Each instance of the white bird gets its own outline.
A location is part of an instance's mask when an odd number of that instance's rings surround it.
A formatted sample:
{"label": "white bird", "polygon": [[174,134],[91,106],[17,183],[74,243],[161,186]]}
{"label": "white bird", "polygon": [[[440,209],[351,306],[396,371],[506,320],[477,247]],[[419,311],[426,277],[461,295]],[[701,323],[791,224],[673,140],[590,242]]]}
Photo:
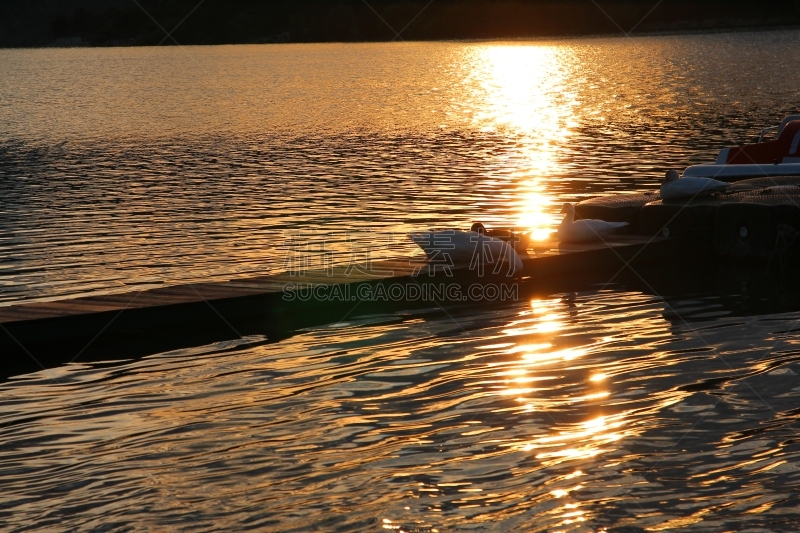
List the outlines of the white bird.
{"label": "white bird", "polygon": [[513,267],[513,273],[521,272],[523,268],[522,260],[514,248],[507,243],[499,239],[487,236],[481,232],[453,230],[438,230],[419,233],[409,233],[409,238],[422,249],[431,262],[451,266],[457,263],[468,263],[472,269],[479,264],[494,264],[506,262]]}
{"label": "white bird", "polygon": [[581,243],[598,241],[608,236],[616,230],[628,225],[628,222],[609,222],[596,219],[574,220],[575,210],[574,206],[569,203],[564,203],[562,211],[566,215],[559,227],[557,233],[558,242],[569,243]]}
{"label": "white bird", "polygon": [[660,194],[662,199],[666,200],[707,195],[727,189],[730,184],[709,178],[701,177],[687,177],[681,178],[676,170],[669,170],[666,174],[665,178],[660,188]]}

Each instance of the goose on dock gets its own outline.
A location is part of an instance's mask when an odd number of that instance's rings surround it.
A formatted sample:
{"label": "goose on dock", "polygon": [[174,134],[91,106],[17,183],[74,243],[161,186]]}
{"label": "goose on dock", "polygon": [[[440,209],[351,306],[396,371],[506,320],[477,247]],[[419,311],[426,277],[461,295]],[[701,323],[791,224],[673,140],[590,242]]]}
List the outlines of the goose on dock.
{"label": "goose on dock", "polygon": [[451,229],[443,230],[432,230],[427,232],[409,233],[409,238],[423,250],[428,259],[432,262],[445,263],[467,263],[471,265],[476,264],[479,260],[491,264],[506,262],[513,267],[513,273],[521,272],[523,268],[522,260],[513,247],[503,240],[485,235],[485,228],[473,226],[476,231],[464,231]]}
{"label": "goose on dock", "polygon": [[710,178],[704,177],[685,177],[681,178],[677,171],[673,170],[669,170],[666,174],[661,186],[660,191],[661,198],[665,200],[709,195],[718,192],[723,191],[728,188],[730,184]]}
{"label": "goose on dock", "polygon": [[582,243],[599,241],[610,235],[618,229],[627,226],[629,222],[610,222],[596,219],[574,220],[575,213],[575,209],[573,205],[569,203],[565,203],[562,209],[562,213],[567,213],[559,227],[557,233],[558,241],[564,243]]}

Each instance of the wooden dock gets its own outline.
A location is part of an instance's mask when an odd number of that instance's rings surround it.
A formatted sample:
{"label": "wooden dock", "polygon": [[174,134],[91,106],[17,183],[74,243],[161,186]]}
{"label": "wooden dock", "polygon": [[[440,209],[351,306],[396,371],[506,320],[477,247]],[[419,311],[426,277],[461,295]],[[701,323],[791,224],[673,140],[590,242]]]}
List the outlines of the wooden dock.
{"label": "wooden dock", "polygon": [[94,296],[47,302],[20,303],[0,308],[0,376],[5,377],[69,362],[129,358],[248,335],[265,335],[271,342],[284,338],[299,328],[339,321],[346,315],[386,312],[394,310],[481,303],[464,297],[452,302],[452,293],[431,291],[427,298],[377,290],[392,285],[457,285],[455,293],[466,295],[469,288],[477,283],[523,287],[513,298],[537,288],[546,291],[549,283],[594,274],[601,283],[628,263],[637,268],[656,260],[664,260],[676,255],[676,240],[637,236],[619,236],[606,243],[561,246],[551,242],[537,243],[523,262],[523,273],[509,278],[506,271],[494,272],[490,265],[480,273],[466,265],[431,264],[418,258],[376,262],[370,268],[338,266],[331,269],[262,276],[218,282],[177,285],[120,294]]}

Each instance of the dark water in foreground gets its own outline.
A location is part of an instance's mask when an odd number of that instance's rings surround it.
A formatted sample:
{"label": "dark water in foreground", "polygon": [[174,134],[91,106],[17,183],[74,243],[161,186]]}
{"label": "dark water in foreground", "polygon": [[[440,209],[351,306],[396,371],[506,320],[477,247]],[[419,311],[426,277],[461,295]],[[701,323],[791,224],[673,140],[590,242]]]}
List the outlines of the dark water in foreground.
{"label": "dark water in foreground", "polygon": [[[84,362],[21,377],[0,384],[0,520],[8,530],[47,529],[80,530],[450,531],[796,531],[800,525],[800,446],[798,442],[800,306],[787,287],[794,275],[712,268],[709,274],[676,273],[666,286],[644,274],[634,285],[620,280],[576,293],[532,297],[512,304],[365,317],[354,310],[336,324],[303,331],[276,344],[256,337],[113,363]],[[653,190],[664,169],[713,160],[719,147],[750,138],[798,106],[798,31],[531,43],[454,43],[0,51],[0,302],[48,299],[282,270],[288,240],[299,237],[328,246],[340,262],[372,245],[384,256],[414,252],[402,235],[409,230],[482,221],[524,226],[543,236],[555,227],[561,202],[605,193]]]}

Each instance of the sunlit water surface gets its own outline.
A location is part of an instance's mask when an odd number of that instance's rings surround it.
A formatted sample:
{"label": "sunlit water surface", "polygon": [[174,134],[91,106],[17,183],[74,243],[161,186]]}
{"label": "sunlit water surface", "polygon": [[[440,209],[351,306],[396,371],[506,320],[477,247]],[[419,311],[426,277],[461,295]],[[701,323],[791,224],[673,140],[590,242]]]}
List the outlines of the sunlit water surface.
{"label": "sunlit water surface", "polygon": [[[641,531],[796,531],[800,520],[798,337],[799,313],[736,316],[710,293],[674,302],[612,285],[603,290],[438,313],[359,318],[302,333],[275,344],[256,337],[116,364],[78,364],[9,381],[0,387],[0,520],[10,528],[316,531]],[[307,242],[343,262],[371,247],[374,256],[406,256],[414,251],[403,234],[432,226],[467,226],[472,220],[523,227],[543,238],[556,226],[561,203],[608,193],[654,190],[664,170],[713,160],[720,147],[747,140],[797,108],[800,32],[780,32],[509,43],[403,43],[0,51],[0,300],[2,304],[131,290],[195,280],[220,280],[284,270],[290,243]]]}

